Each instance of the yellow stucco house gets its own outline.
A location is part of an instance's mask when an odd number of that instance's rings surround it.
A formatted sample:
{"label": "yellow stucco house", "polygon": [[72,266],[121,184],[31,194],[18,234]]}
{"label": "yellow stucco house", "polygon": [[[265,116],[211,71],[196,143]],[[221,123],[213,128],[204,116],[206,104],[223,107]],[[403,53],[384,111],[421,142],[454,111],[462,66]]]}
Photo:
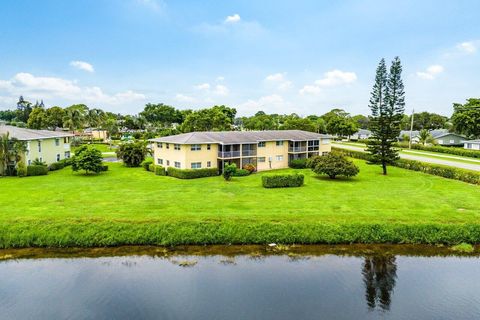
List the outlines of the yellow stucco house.
{"label": "yellow stucco house", "polygon": [[71,133],[54,131],[29,129],[6,125],[0,125],[0,134],[5,134],[8,132],[10,138],[15,138],[21,141],[25,141],[27,146],[27,152],[22,157],[27,165],[30,165],[32,161],[38,158],[40,160],[47,163],[48,165],[66,158],[70,158],[70,140],[74,135]]}
{"label": "yellow stucco house", "polygon": [[167,167],[173,167],[182,169],[223,168],[226,163],[234,163],[240,168],[247,164],[253,164],[259,171],[286,168],[293,159],[307,158],[318,155],[323,155],[331,151],[330,136],[326,135],[298,130],[273,130],[271,131],[236,131],[214,132],[194,132],[151,139],[155,164]]}

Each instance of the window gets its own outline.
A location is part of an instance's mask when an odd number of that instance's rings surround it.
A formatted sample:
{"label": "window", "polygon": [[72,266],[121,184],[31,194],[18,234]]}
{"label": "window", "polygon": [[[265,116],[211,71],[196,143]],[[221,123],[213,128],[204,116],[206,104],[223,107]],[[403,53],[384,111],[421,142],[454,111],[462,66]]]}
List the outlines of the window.
{"label": "window", "polygon": [[211,150],[211,145],[209,144],[207,144],[207,150]]}
{"label": "window", "polygon": [[166,165],[169,166],[170,166],[170,161],[168,160],[166,160]]}
{"label": "window", "polygon": [[174,144],[174,150],[180,150],[181,149],[180,144]]}
{"label": "window", "polygon": [[166,143],[166,149],[169,149],[169,143]]}
{"label": "window", "polygon": [[454,144],[455,142],[455,140],[450,140],[450,144]]}
{"label": "window", "polygon": [[276,141],[276,146],[283,146],[284,141]]}
{"label": "window", "polygon": [[266,158],[264,157],[258,157],[257,160],[260,164],[260,162],[265,162],[266,160]]}
{"label": "window", "polygon": [[265,147],[265,143],[266,145],[265,141],[260,141],[262,142],[258,142],[258,147]]}
{"label": "window", "polygon": [[163,165],[163,159],[157,158],[157,164],[159,165]]}
{"label": "window", "polygon": [[40,157],[39,160],[41,162],[43,162],[43,157]]}
{"label": "window", "polygon": [[66,151],[64,154],[64,156],[66,159],[70,158],[70,151]]}
{"label": "window", "polygon": [[200,169],[201,167],[201,162],[193,162],[195,163],[191,163],[191,168],[194,169]]}
{"label": "window", "polygon": [[60,139],[56,138],[55,141],[55,146],[59,146],[60,144]]}
{"label": "window", "polygon": [[41,152],[41,141],[39,141],[37,142],[38,148],[38,152]]}
{"label": "window", "polygon": [[211,161],[207,161],[207,167],[210,168],[211,166]]}
{"label": "window", "polygon": [[276,161],[283,161],[283,155],[277,155],[276,157]]}
{"label": "window", "polygon": [[467,143],[467,149],[472,149],[472,144],[471,143]]}
{"label": "window", "polygon": [[174,163],[174,167],[177,168],[181,168],[181,163],[176,161]]}
{"label": "window", "polygon": [[157,143],[157,147],[159,148],[163,148],[163,143]]}
{"label": "window", "polygon": [[60,154],[57,154],[56,156],[56,160],[57,162],[60,161]]}
{"label": "window", "polygon": [[195,144],[191,145],[191,150],[193,151],[197,151],[201,150],[201,145],[199,144]]}

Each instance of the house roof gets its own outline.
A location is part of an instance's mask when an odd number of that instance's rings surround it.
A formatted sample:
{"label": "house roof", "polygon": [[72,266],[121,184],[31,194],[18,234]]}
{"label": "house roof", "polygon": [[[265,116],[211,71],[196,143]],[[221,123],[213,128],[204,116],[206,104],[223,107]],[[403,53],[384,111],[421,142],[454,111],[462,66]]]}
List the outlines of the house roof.
{"label": "house roof", "polygon": [[7,125],[0,125],[0,134],[6,134],[8,131],[11,138],[15,138],[22,141],[35,140],[45,139],[52,138],[60,138],[74,136],[72,133],[56,131],[42,130],[38,130],[23,128]]}
{"label": "house roof", "polygon": [[260,141],[265,141],[288,140],[296,141],[313,140],[324,138],[330,138],[330,135],[321,134],[298,130],[272,130],[268,131],[230,131],[208,132],[193,132],[151,139],[148,141],[182,144],[193,144],[212,143],[227,144],[250,143],[257,143]]}
{"label": "house roof", "polygon": [[353,135],[370,135],[373,133],[369,130],[365,129],[360,129]]}
{"label": "house roof", "polygon": [[[440,138],[449,135],[455,135],[463,138],[467,138],[465,136],[458,134],[450,132],[446,129],[439,129],[437,130],[430,130],[429,132],[434,139]],[[402,130],[400,133],[399,137],[401,138],[402,137],[405,135],[410,136],[410,131],[408,130]],[[414,137],[419,136],[420,132],[420,131],[415,130],[413,131],[412,132],[412,137]]]}
{"label": "house roof", "polygon": [[466,141],[462,141],[465,143],[476,143],[480,144],[480,140],[470,140]]}

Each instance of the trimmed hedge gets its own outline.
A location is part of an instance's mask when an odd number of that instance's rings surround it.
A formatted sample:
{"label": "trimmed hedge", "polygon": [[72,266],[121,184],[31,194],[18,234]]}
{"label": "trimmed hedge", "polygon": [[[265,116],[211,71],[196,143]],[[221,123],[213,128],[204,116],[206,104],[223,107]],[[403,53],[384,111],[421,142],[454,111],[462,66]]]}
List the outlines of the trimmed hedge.
{"label": "trimmed hedge", "polygon": [[155,170],[155,164],[151,163],[151,165],[150,163],[147,170],[151,172],[154,172]]}
{"label": "trimmed hedge", "polygon": [[[480,173],[459,168],[422,162],[413,160],[403,159],[398,159],[394,165],[398,167],[410,170],[417,171],[450,179],[454,179],[473,184],[480,184]],[[332,147],[332,150],[343,153],[345,155],[351,157],[371,161],[371,156],[369,153],[337,148]]]}
{"label": "trimmed hedge", "polygon": [[151,171],[154,171],[155,175],[161,176],[165,176],[166,175],[166,171],[164,167],[162,166],[154,166],[153,170]]}
{"label": "trimmed hedge", "polygon": [[[440,153],[449,154],[467,157],[476,158],[480,158],[480,151],[474,150],[465,149],[460,147],[451,147],[436,145],[427,145],[425,146],[421,144],[412,144],[411,147],[412,149],[417,150]],[[405,142],[400,142],[396,144],[398,147],[406,149],[410,146]]]}
{"label": "trimmed hedge", "polygon": [[297,169],[303,169],[307,167],[307,160],[306,158],[304,159],[295,159],[290,161],[289,166],[290,168]]}
{"label": "trimmed hedge", "polygon": [[64,162],[60,161],[53,163],[49,165],[48,169],[50,170],[48,171],[54,171],[59,170],[64,168],[65,166]]}
{"label": "trimmed hedge", "polygon": [[236,177],[247,176],[251,174],[251,172],[249,170],[245,169],[239,169],[232,175]]}
{"label": "trimmed hedge", "polygon": [[153,163],[153,159],[149,158],[147,159],[145,159],[141,164],[142,167],[147,171],[152,171],[154,170],[150,170],[150,165],[154,164]]}
{"label": "trimmed hedge", "polygon": [[205,177],[218,176],[219,174],[218,169],[216,168],[194,169],[180,169],[172,167],[169,167],[167,171],[168,176],[170,176],[175,177],[181,179],[192,179]]}
{"label": "trimmed hedge", "polygon": [[32,176],[47,175],[48,173],[48,167],[43,165],[31,165],[27,166],[27,176]]}
{"label": "trimmed hedge", "polygon": [[262,184],[264,188],[274,188],[297,187],[301,187],[304,183],[304,174],[284,174],[262,175]]}

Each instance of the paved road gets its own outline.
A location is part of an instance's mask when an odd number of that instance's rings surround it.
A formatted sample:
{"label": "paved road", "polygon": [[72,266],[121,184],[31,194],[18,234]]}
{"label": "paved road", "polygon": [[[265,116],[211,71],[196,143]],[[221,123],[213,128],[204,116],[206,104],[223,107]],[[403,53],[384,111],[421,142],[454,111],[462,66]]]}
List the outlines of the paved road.
{"label": "paved road", "polygon": [[[424,162],[449,166],[470,170],[476,171],[480,171],[480,165],[465,163],[453,161],[445,160],[437,158],[425,156],[417,156],[409,154],[400,154],[400,158],[419,161]],[[332,146],[340,148],[346,149],[363,152],[365,151],[365,148],[339,144],[332,144]]]}

